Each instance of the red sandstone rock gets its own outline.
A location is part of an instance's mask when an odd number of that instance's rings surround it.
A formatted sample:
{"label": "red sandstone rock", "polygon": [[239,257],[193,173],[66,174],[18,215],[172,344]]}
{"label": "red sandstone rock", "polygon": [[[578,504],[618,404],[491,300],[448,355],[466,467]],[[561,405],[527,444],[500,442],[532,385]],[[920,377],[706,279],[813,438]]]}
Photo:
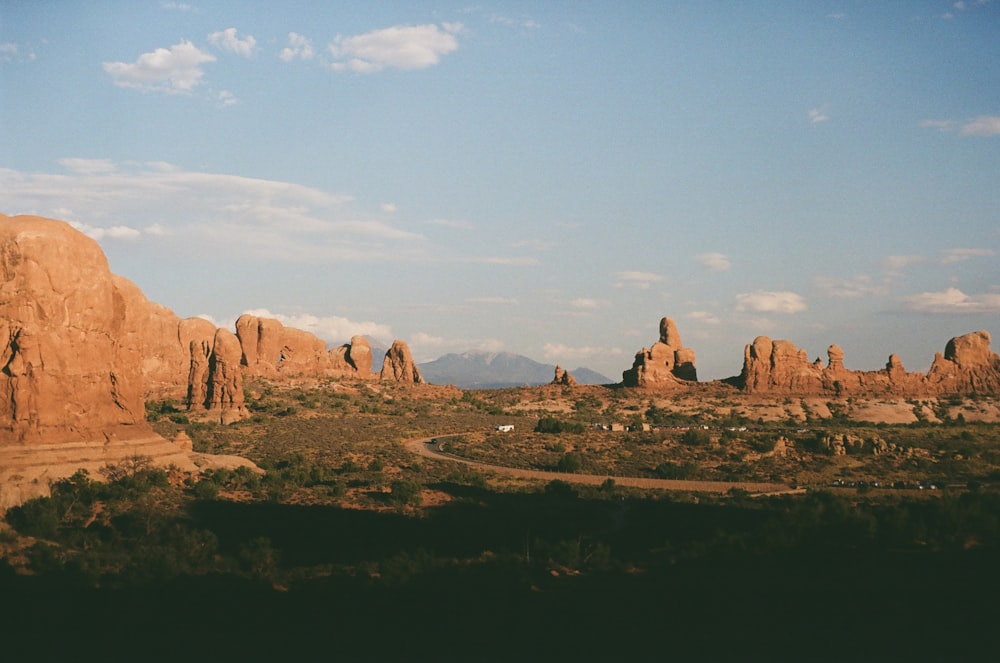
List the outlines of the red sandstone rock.
{"label": "red sandstone rock", "polygon": [[680,335],[673,320],[665,316],[660,322],[660,339],[648,349],[644,348],[636,354],[632,368],[623,372],[623,382],[625,386],[679,386],[682,381],[697,381],[697,374],[695,363],[695,354],[693,349],[683,347]]}
{"label": "red sandstone rock", "polygon": [[408,383],[424,383],[417,366],[413,359],[407,344],[401,340],[395,340],[386,355],[384,360],[382,369],[379,375],[379,379]]}

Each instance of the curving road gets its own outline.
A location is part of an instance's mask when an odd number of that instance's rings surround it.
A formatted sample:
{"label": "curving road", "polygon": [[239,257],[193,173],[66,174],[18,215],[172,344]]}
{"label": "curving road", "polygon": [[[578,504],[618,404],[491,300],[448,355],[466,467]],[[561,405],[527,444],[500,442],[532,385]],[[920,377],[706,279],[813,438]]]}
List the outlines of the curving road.
{"label": "curving road", "polygon": [[432,441],[444,439],[458,435],[445,435],[443,436],[416,438],[403,442],[408,450],[425,458],[455,462],[519,478],[549,481],[559,480],[571,483],[591,485],[600,485],[610,478],[619,486],[639,488],[694,492],[726,493],[733,488],[744,490],[753,494],[784,494],[805,492],[805,489],[794,489],[784,484],[772,483],[674,480],[602,475],[577,474],[514,468],[490,464],[460,457],[440,451]]}

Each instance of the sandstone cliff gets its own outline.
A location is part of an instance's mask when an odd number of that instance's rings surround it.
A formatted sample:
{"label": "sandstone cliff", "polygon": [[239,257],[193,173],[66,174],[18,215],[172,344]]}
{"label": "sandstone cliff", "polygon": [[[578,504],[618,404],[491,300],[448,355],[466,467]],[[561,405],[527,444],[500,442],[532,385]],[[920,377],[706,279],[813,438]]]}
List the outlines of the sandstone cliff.
{"label": "sandstone cliff", "polygon": [[684,348],[675,323],[670,317],[664,317],[660,322],[660,339],[648,349],[644,348],[636,354],[632,368],[623,372],[623,382],[625,386],[639,387],[666,386],[679,386],[685,381],[697,381],[694,349]]}

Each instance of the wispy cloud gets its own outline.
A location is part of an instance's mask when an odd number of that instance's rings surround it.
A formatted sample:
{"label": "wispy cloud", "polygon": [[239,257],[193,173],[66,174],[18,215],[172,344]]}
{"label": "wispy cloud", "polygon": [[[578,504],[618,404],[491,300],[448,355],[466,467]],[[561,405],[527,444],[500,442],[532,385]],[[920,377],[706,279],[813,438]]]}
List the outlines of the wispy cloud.
{"label": "wispy cloud", "polygon": [[648,289],[654,284],[664,281],[664,276],[655,273],[639,271],[621,271],[614,274],[615,280],[614,286],[619,288],[629,286],[644,289]]}
{"label": "wispy cloud", "polygon": [[715,315],[705,311],[693,311],[682,316],[686,319],[712,325],[716,325],[721,323],[721,319]]}
{"label": "wispy cloud", "polygon": [[882,262],[883,268],[886,272],[892,275],[900,275],[904,269],[912,265],[921,263],[927,260],[924,256],[918,255],[889,255]]}
{"label": "wispy cloud", "polygon": [[465,352],[469,351],[486,352],[499,352],[505,350],[505,345],[503,341],[493,338],[450,338],[431,334],[424,332],[416,332],[408,339],[408,343],[414,356],[418,362],[428,361],[440,356],[442,352]]}
{"label": "wispy cloud", "polygon": [[728,256],[722,253],[713,252],[699,254],[697,257],[698,262],[704,267],[712,271],[728,271],[731,267],[731,262]]}
{"label": "wispy cloud", "polygon": [[827,113],[827,108],[824,104],[824,106],[813,108],[808,111],[808,115],[810,123],[815,124],[825,122],[830,119]]}
{"label": "wispy cloud", "polygon": [[510,245],[514,248],[527,248],[538,251],[546,251],[556,247],[556,242],[548,240],[536,239],[517,240]]}
{"label": "wispy cloud", "polygon": [[168,48],[159,48],[151,52],[142,54],[134,63],[116,62],[104,62],[103,68],[116,86],[147,91],[160,92],[168,94],[187,94],[200,84],[203,76],[202,64],[215,61],[215,56],[201,50],[188,41],[183,41]]}
{"label": "wispy cloud", "polygon": [[251,35],[247,35],[243,40],[238,37],[236,28],[227,28],[227,29],[209,34],[207,38],[210,44],[222,51],[239,55],[243,57],[250,58],[254,53],[256,46],[256,39]]}
{"label": "wispy cloud", "polygon": [[[151,238],[187,238],[196,246],[209,246],[214,242],[274,261],[327,259],[360,260],[384,260],[387,252],[400,259],[422,259],[424,237],[381,220],[356,216],[344,208],[352,197],[285,182],[183,170],[163,163],[139,164],[117,164],[105,159],[70,158],[59,161],[70,173],[26,173],[0,168],[0,208],[12,213],[32,213],[59,218],[64,210],[73,210],[72,219],[86,224],[89,233],[104,239],[119,239],[128,236],[115,228],[127,227]],[[156,219],[155,224],[140,230],[134,219]]]}
{"label": "wispy cloud", "polygon": [[288,33],[288,45],[280,51],[278,57],[285,62],[289,62],[295,59],[310,60],[314,57],[315,53],[312,42],[309,38],[295,32]]}
{"label": "wispy cloud", "polygon": [[770,291],[758,290],[751,293],[743,293],[736,296],[738,312],[749,311],[761,313],[782,313],[789,314],[801,312],[807,308],[804,298],[799,294],[789,291]]}
{"label": "wispy cloud", "polygon": [[905,297],[903,301],[906,308],[916,312],[936,314],[971,314],[994,313],[1000,312],[1000,294],[984,294],[968,295],[953,286],[943,291],[937,292],[926,292],[916,295]]}
{"label": "wispy cloud", "polygon": [[493,24],[497,24],[528,29],[537,29],[541,27],[541,24],[537,21],[527,18],[515,18],[507,16],[494,14],[489,17],[489,22]]}
{"label": "wispy cloud", "polygon": [[587,310],[595,310],[604,307],[608,303],[598,299],[582,297],[571,300],[570,304],[573,308]]}
{"label": "wispy cloud", "polygon": [[926,128],[935,129],[939,131],[946,132],[953,130],[955,126],[955,121],[948,119],[927,119],[920,122],[919,125],[922,128]]}
{"label": "wispy cloud", "polygon": [[106,227],[97,227],[75,221],[69,221],[69,224],[81,232],[98,241],[106,238],[130,240],[138,239],[142,234],[140,230],[127,226],[121,225]]}
{"label": "wispy cloud", "polygon": [[1000,116],[987,116],[983,115],[964,123],[958,133],[963,136],[971,136],[986,137],[1000,135]]}
{"label": "wispy cloud", "polygon": [[950,264],[962,262],[981,257],[991,257],[995,255],[996,251],[986,248],[956,248],[954,249],[948,249],[944,251],[942,256],[938,261],[942,264]]}
{"label": "wispy cloud", "polygon": [[334,60],[330,66],[336,71],[351,71],[357,73],[373,73],[389,68],[404,70],[422,69],[438,64],[442,57],[460,48],[457,36],[463,29],[461,24],[444,23],[440,26],[433,24],[410,26],[396,26],[353,36],[337,36],[328,47]]}
{"label": "wispy cloud", "polygon": [[884,282],[879,282],[866,275],[860,275],[848,278],[817,277],[815,281],[816,286],[827,296],[841,298],[858,298],[866,296],[875,296],[888,294],[888,285]]}
{"label": "wispy cloud", "polygon": [[465,230],[471,230],[474,226],[467,221],[458,219],[435,218],[424,222],[429,225],[435,225],[450,228]]}
{"label": "wispy cloud", "polygon": [[1000,135],[1000,116],[992,115],[982,115],[975,118],[961,122],[950,119],[927,119],[919,122],[919,127],[933,129],[943,132],[952,132],[956,130],[960,136],[971,137],[990,137]]}

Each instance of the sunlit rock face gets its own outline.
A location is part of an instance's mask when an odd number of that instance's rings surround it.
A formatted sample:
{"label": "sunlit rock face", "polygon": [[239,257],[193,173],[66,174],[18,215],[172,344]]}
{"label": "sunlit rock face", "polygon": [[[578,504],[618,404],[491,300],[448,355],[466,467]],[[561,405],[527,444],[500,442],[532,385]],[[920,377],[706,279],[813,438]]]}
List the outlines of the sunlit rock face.
{"label": "sunlit rock face", "polygon": [[649,348],[644,348],[636,354],[632,368],[623,372],[623,385],[632,387],[677,386],[684,381],[697,381],[694,350],[683,346],[679,332],[674,321],[667,316],[660,320],[660,339]]}

